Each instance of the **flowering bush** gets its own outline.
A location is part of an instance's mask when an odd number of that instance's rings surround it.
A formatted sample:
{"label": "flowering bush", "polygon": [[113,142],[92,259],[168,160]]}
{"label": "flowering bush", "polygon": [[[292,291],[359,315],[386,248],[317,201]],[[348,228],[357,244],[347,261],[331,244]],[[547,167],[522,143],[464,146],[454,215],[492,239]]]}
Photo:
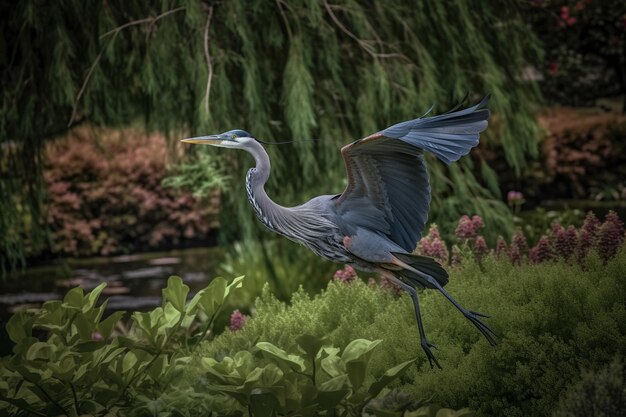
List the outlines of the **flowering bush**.
{"label": "flowering bush", "polygon": [[604,0],[533,0],[520,4],[527,5],[526,11],[529,21],[545,49],[545,59],[542,66],[537,67],[541,74],[540,81],[545,96],[554,101],[570,105],[578,105],[593,102],[594,98],[626,93],[626,85],[623,81],[626,75],[623,64],[626,54],[626,3],[622,1]]}
{"label": "flowering bush", "polygon": [[217,227],[217,208],[219,201],[216,196],[207,204],[202,204],[188,192],[163,187],[161,183],[167,173],[168,152],[164,138],[158,135],[144,136],[129,130],[102,133],[97,141],[89,129],[78,129],[69,137],[50,144],[46,149],[44,179],[49,192],[47,207],[47,219],[52,232],[52,251],[58,254],[83,256],[96,254],[107,255],[115,253],[158,248],[178,244],[187,240],[205,238],[210,230]]}
{"label": "flowering bush", "polygon": [[582,264],[590,250],[596,250],[602,260],[606,262],[613,257],[624,242],[624,224],[614,211],[610,211],[602,224],[593,213],[589,212],[582,227],[578,230],[572,225],[565,227],[558,223],[553,223],[550,231],[539,238],[536,245],[530,248],[526,238],[521,230],[517,229],[508,245],[503,237],[499,236],[494,248],[489,248],[485,239],[478,231],[484,227],[484,223],[480,217],[475,215],[471,218],[466,215],[462,216],[455,231],[458,243],[452,246],[452,256],[449,255],[446,243],[442,241],[436,224],[431,226],[428,233],[417,245],[416,252],[422,255],[434,257],[440,264],[456,266],[460,265],[464,256],[471,255],[476,261],[480,262],[490,253],[499,258],[507,257],[514,264],[518,265],[527,260],[533,263],[539,263],[558,259],[571,260],[575,259]]}

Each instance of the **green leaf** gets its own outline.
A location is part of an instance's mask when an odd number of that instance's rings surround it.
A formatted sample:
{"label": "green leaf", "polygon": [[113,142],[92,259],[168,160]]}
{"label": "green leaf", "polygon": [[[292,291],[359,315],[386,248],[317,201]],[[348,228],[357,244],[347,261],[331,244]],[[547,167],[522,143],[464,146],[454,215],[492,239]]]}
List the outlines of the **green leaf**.
{"label": "green leaf", "polygon": [[368,391],[371,395],[375,397],[390,383],[396,378],[402,375],[402,374],[411,364],[415,363],[415,360],[411,360],[402,363],[388,370],[375,382],[371,385]]}
{"label": "green leaf", "polygon": [[198,291],[189,302],[186,307],[185,311],[187,315],[193,315],[196,311],[199,305],[201,299],[204,295],[205,291],[205,289],[201,289],[203,290]]}
{"label": "green leaf", "polygon": [[122,370],[125,375],[127,373],[134,368],[138,361],[136,354],[132,351],[128,351],[124,356],[122,364]]}
{"label": "green leaf", "polygon": [[315,357],[322,347],[327,341],[327,339],[314,336],[306,334],[297,337],[296,341],[301,349],[306,353],[308,357]]}
{"label": "green leaf", "polygon": [[367,363],[362,360],[354,360],[345,364],[348,377],[351,385],[355,391],[359,389],[362,385],[365,379],[367,368]]}
{"label": "green leaf", "polygon": [[321,360],[321,364],[322,370],[324,370],[328,375],[332,377],[336,377],[340,375],[345,375],[346,371],[344,362],[338,356],[334,355],[329,355],[331,356],[326,357]]}
{"label": "green leaf", "polygon": [[164,300],[169,301],[179,312],[183,312],[184,310],[187,295],[189,291],[189,287],[183,283],[182,279],[178,276],[171,276],[168,280],[166,288],[162,290]]}
{"label": "green leaf", "polygon": [[364,339],[356,339],[349,343],[346,347],[341,357],[344,363],[348,364],[347,363],[351,361],[362,360],[368,361],[371,354],[372,350],[382,342],[382,340],[377,340],[371,341]]}
{"label": "green leaf", "polygon": [[225,298],[227,282],[224,278],[216,277],[211,282],[204,290],[203,294],[199,301],[200,307],[207,315],[209,319],[213,317],[218,309],[222,304]]}
{"label": "green leaf", "polygon": [[319,390],[324,392],[337,391],[343,389],[346,384],[348,380],[347,375],[341,375],[330,379],[319,385]]}
{"label": "green leaf", "polygon": [[233,279],[233,280],[226,288],[224,295],[224,300],[227,298],[232,290],[240,288],[243,286],[243,280],[245,276],[243,275]]}
{"label": "green leaf", "polygon": [[288,366],[297,368],[301,372],[305,370],[305,366],[304,361],[301,357],[294,355],[287,354],[285,351],[268,342],[260,342],[255,345],[265,354],[270,357],[276,359],[281,363],[288,365]]}
{"label": "green leaf", "polygon": [[99,323],[98,322],[97,328],[99,332],[104,339],[108,339],[110,336],[114,327],[120,319],[124,316],[125,312],[123,311],[116,311],[110,315],[105,319]]}
{"label": "green leaf", "polygon": [[281,381],[284,375],[283,371],[277,366],[273,364],[267,364],[263,369],[260,381],[260,385],[264,387],[270,387],[276,384]]}
{"label": "green leaf", "polygon": [[80,287],[76,287],[67,292],[63,300],[63,304],[67,307],[78,309],[82,309],[83,303],[83,289]]}
{"label": "green leaf", "polygon": [[52,345],[44,342],[38,342],[33,344],[32,344],[26,353],[25,358],[30,361],[39,360],[50,360],[50,354],[52,349]]}
{"label": "green leaf", "polygon": [[6,327],[7,332],[10,338],[13,342],[17,344],[23,339],[31,336],[32,330],[32,326],[34,319],[25,312],[21,311],[17,311],[8,321]]}
{"label": "green leaf", "polygon": [[326,381],[319,386],[318,399],[320,406],[324,409],[332,409],[335,407],[349,394],[350,390],[346,387],[347,381],[347,375],[341,375]]}
{"label": "green leaf", "polygon": [[95,288],[88,294],[87,301],[83,306],[83,312],[86,312],[94,308],[99,297],[103,290],[107,285],[105,282],[103,282]]}

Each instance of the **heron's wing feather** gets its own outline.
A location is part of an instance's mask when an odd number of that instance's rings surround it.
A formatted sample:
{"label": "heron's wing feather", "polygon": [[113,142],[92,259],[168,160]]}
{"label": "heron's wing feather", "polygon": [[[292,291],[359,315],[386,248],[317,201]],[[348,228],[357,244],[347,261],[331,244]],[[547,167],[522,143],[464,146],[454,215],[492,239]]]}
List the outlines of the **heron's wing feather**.
{"label": "heron's wing feather", "polygon": [[488,110],[482,108],[486,103],[486,99],[474,106],[432,117],[424,117],[397,124],[342,148],[349,183],[344,191],[335,201],[337,212],[347,233],[351,233],[359,227],[366,228],[386,236],[408,252],[413,251],[420,237],[427,220],[431,196],[428,173],[424,159],[423,150],[429,151],[448,164],[469,153],[470,149],[478,144],[478,134],[487,127]]}

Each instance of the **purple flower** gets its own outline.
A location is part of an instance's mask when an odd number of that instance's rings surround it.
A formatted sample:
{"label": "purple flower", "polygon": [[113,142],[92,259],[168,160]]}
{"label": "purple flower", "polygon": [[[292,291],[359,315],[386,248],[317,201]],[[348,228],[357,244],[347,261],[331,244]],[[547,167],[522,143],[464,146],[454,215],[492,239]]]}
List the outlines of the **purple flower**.
{"label": "purple flower", "polygon": [[478,230],[484,227],[484,222],[480,216],[475,215],[470,219],[468,215],[463,215],[460,219],[456,229],[455,234],[459,240],[463,241],[472,240],[478,235]]}
{"label": "purple flower", "polygon": [[505,240],[502,236],[498,236],[495,252],[496,257],[499,259],[507,253],[508,249],[507,244]]}
{"label": "purple flower", "polygon": [[341,270],[337,270],[334,274],[333,279],[336,281],[340,281],[346,283],[348,283],[355,280],[357,276],[356,272],[352,266],[348,265],[347,265]]}
{"label": "purple flower", "polygon": [[509,191],[507,194],[507,201],[511,204],[518,204],[522,202],[523,202],[524,198],[523,194],[521,192],[515,191]]}
{"label": "purple flower", "polygon": [[596,244],[599,254],[605,263],[616,254],[623,243],[624,239],[624,226],[621,220],[614,211],[610,211],[605,217],[605,221],[599,229],[598,232]]}
{"label": "purple flower", "polygon": [[513,236],[511,246],[515,245],[518,249],[521,256],[523,256],[527,254],[528,250],[528,246],[527,241],[523,233],[520,229],[518,229]]}
{"label": "purple flower", "polygon": [[238,310],[233,311],[233,312],[230,317],[230,323],[229,327],[232,332],[236,331],[241,329],[244,325],[246,320],[247,320],[247,316],[242,313],[237,309]]}
{"label": "purple flower", "polygon": [[595,242],[596,240],[600,222],[593,212],[589,211],[581,228],[578,237],[578,243],[576,253],[577,258],[579,262],[583,262],[591,248],[595,246]]}
{"label": "purple flower", "polygon": [[416,251],[419,254],[435,258],[440,264],[445,265],[448,263],[448,252],[446,244],[441,238],[438,228],[436,224],[432,224],[429,229],[429,233],[425,237],[421,239],[417,246]]}
{"label": "purple flower", "polygon": [[96,341],[100,341],[104,340],[103,336],[97,331],[92,331],[91,334],[91,340]]}
{"label": "purple flower", "polygon": [[513,242],[510,246],[508,252],[509,258],[512,263],[516,265],[517,265],[521,264],[522,256],[520,249],[517,244]]}
{"label": "purple flower", "polygon": [[476,260],[479,262],[486,256],[489,251],[485,240],[484,237],[479,235],[480,236],[477,236],[474,242],[473,249],[474,255]]}
{"label": "purple flower", "polygon": [[534,263],[539,263],[549,261],[554,259],[554,253],[548,238],[544,234],[539,240],[536,246],[530,250],[529,255],[530,260]]}
{"label": "purple flower", "polygon": [[570,225],[567,229],[562,228],[564,227],[559,227],[553,235],[554,247],[557,256],[561,257],[567,260],[573,255],[576,249],[578,241],[578,235],[576,230],[574,226]]}

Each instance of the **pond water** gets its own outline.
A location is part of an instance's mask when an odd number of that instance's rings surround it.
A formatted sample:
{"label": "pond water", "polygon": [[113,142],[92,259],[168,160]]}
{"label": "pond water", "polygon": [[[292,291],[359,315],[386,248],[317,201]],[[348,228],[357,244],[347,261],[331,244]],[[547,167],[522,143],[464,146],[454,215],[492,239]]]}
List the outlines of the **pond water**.
{"label": "pond water", "polygon": [[165,287],[167,278],[172,275],[181,276],[184,282],[190,286],[192,293],[207,285],[217,274],[217,270],[223,258],[221,249],[214,247],[178,250],[166,252],[138,254],[120,256],[61,260],[53,264],[28,268],[5,279],[0,285],[0,351],[4,351],[8,345],[6,340],[5,325],[11,314],[19,309],[39,306],[48,300],[61,299],[70,288],[80,286],[87,292],[103,282],[108,283],[102,294],[109,300],[107,307],[108,312],[119,310],[142,310],[153,308],[161,304],[161,289]]}

